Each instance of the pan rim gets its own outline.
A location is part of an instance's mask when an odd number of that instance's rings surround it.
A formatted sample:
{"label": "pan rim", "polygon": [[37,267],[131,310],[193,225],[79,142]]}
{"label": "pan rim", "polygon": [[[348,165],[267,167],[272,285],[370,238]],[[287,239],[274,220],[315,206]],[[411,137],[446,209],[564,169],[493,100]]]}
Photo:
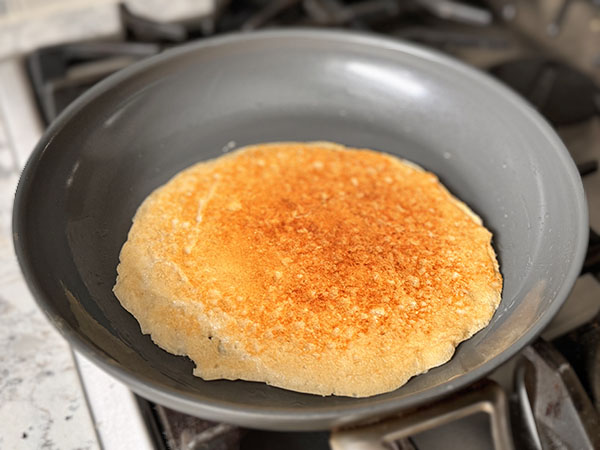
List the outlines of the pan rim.
{"label": "pan rim", "polygon": [[21,238],[20,231],[25,229],[27,198],[37,169],[54,137],[89,103],[120,83],[152,67],[164,64],[171,59],[194,51],[251,40],[278,39],[298,39],[345,43],[390,50],[425,60],[456,72],[496,94],[500,95],[534,125],[549,144],[568,172],[568,180],[575,197],[572,202],[576,205],[579,237],[575,242],[574,258],[565,274],[565,281],[555,295],[555,299],[528,330],[500,354],[465,374],[415,395],[402,398],[402,408],[409,408],[422,404],[466,386],[481,378],[515,355],[542,331],[562,306],[580,272],[587,246],[588,224],[587,206],[580,178],[573,161],[564,145],[549,124],[530,106],[514,92],[480,71],[450,57],[417,45],[370,34],[336,30],[284,29],[253,32],[249,34],[233,33],[188,44],[169,50],[128,67],[110,76],[93,87],[72,103],[47,129],[33,151],[21,175],[15,197],[13,217],[13,241],[18,260],[28,286],[40,308],[61,333],[75,348],[140,395],[164,405],[187,413],[252,427],[261,422],[262,428],[281,429],[325,429],[334,424],[398,411],[398,398],[380,399],[371,396],[372,401],[356,405],[340,405],[328,407],[278,408],[259,406],[244,406],[214,399],[191,400],[182,391],[147,380],[141,380],[127,369],[114,364],[109,356],[95,347],[91,341],[82,337],[48,306],[48,302],[44,300],[44,290],[27,255],[28,243]]}

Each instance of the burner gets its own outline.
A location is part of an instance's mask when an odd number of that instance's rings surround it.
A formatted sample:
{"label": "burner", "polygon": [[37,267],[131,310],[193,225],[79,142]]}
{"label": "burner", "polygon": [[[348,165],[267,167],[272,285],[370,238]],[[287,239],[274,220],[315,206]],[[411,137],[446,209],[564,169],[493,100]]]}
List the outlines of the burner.
{"label": "burner", "polygon": [[554,126],[565,125],[585,120],[598,113],[600,106],[600,91],[591,79],[579,71],[559,62],[541,58],[531,58],[507,62],[491,68],[491,73],[529,100]]}

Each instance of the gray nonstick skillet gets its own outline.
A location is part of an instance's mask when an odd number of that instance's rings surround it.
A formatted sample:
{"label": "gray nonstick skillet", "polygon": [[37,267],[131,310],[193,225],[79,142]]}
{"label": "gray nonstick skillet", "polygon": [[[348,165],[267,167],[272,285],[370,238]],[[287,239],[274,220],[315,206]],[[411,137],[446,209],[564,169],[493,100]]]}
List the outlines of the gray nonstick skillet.
{"label": "gray nonstick skillet", "polygon": [[[580,177],[566,149],[545,121],[516,94],[479,72],[449,58],[416,46],[388,39],[338,31],[290,30],[228,35],[170,50],[126,69],[101,82],[71,105],[46,131],[25,168],[16,195],[14,213],[14,242],[22,270],[41,308],[74,347],[143,396],[164,405],[205,418],[267,429],[322,429],[390,413],[430,401],[476,381],[515,354],[540,333],[561,306],[578,275],[587,244],[588,219]],[[119,253],[138,205],[155,188],[192,163],[221,155],[224,150],[254,143],[284,140],[329,140],[352,146],[381,150],[409,159],[438,174],[445,185],[479,214],[492,232],[505,283],[501,303],[489,326],[459,346],[451,362],[416,377],[394,392],[367,398],[320,397],[242,381],[206,381],[193,377],[191,360],[166,353],[140,332],[137,321],[122,308],[112,292]]]}

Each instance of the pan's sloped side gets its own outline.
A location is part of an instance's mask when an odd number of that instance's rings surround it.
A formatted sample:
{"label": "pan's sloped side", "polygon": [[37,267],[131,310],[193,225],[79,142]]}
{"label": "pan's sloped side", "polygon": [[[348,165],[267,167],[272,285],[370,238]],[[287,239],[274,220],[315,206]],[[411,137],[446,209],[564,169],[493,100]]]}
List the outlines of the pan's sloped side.
{"label": "pan's sloped side", "polygon": [[[271,429],[310,429],[325,428],[425,402],[480,378],[514,354],[541,331],[562,304],[578,274],[587,241],[587,215],[580,178],[566,150],[548,125],[516,96],[484,75],[438,54],[394,41],[346,33],[315,31],[274,31],[219,38],[170,51],[120,72],[99,84],[70,107],[45,134],[23,173],[15,201],[15,245],[22,269],[42,309],[74,345],[139,393],[170,407],[211,419]],[[437,173],[450,190],[473,208],[492,231],[505,282],[502,302],[491,324],[457,349],[455,357],[447,364],[415,378],[395,392],[364,399],[311,396],[247,382],[205,382],[192,376],[192,362],[162,351],[140,332],[136,321],[120,305],[112,293],[119,250],[125,240],[135,210],[148,193],[191,163],[217,156],[232,146],[280,140],[329,140],[356,147],[363,146],[399,155]]]}

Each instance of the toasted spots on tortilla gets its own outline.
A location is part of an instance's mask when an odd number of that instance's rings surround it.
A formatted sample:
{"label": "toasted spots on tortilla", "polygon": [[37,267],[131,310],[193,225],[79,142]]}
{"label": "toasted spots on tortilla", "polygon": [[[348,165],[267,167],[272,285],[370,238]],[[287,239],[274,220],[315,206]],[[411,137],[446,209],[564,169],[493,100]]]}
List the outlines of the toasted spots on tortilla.
{"label": "toasted spots on tortilla", "polygon": [[436,176],[390,155],[368,150],[349,149],[332,143],[311,143],[277,143],[252,146],[187,169],[150,195],[139,209],[122,252],[115,294],[159,345],[171,352],[187,355],[197,363],[195,374],[206,379],[224,378],[263,381],[279,387],[318,394],[365,396],[397,389],[411,377],[449,360],[457,344],[487,325],[499,303],[502,281],[489,234],[480,219],[443,187]]}

